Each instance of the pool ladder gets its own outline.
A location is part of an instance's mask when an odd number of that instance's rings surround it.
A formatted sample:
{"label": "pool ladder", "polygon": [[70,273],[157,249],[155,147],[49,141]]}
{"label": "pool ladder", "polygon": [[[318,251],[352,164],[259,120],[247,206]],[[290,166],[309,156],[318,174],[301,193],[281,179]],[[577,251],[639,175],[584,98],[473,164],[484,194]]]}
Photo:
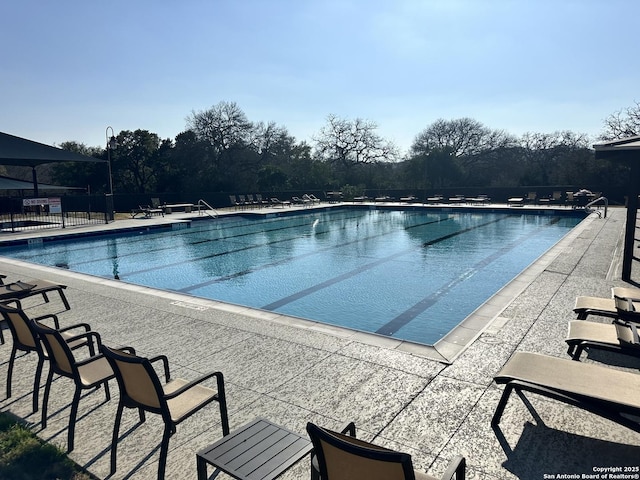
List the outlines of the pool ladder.
{"label": "pool ladder", "polygon": [[[205,214],[213,218],[217,218],[219,215],[217,211],[212,207],[204,200],[200,199],[197,204],[199,216]],[[209,213],[209,210],[213,211],[213,214]],[[202,206],[203,206],[207,207],[203,209]]]}
{"label": "pool ladder", "polygon": [[595,213],[601,218],[603,217],[602,213],[598,208],[597,210],[592,208],[591,207],[599,202],[603,201],[604,207],[604,218],[607,218],[608,200],[606,197],[602,196],[590,202],[584,207],[587,212],[590,213]]}

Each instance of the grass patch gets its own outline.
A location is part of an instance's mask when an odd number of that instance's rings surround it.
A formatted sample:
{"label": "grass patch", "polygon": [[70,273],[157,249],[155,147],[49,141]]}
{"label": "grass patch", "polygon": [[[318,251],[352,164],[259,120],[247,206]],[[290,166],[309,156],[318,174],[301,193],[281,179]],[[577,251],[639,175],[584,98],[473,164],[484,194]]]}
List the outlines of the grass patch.
{"label": "grass patch", "polygon": [[58,447],[44,442],[14,417],[5,413],[0,413],[0,479],[23,480],[92,480],[96,478],[84,472]]}

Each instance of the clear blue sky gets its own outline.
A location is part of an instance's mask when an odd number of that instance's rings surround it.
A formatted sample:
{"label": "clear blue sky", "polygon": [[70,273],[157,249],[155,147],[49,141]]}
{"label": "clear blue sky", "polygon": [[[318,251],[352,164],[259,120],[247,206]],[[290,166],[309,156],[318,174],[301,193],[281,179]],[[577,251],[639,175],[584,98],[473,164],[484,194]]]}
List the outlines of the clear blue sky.
{"label": "clear blue sky", "polygon": [[0,131],[52,145],[71,140],[104,148],[106,126],[119,130],[145,129],[171,140],[185,129],[187,116],[223,101],[236,102],[251,121],[277,122],[299,140],[311,141],[331,113],[349,119],[361,118],[376,122],[379,134],[406,151],[417,134],[438,119],[472,118],[492,129],[503,129],[513,134],[566,130],[598,136],[608,115],[640,102],[637,21],[640,16],[640,1],[631,0],[136,0],[96,2],[85,0],[8,0],[0,3]]}

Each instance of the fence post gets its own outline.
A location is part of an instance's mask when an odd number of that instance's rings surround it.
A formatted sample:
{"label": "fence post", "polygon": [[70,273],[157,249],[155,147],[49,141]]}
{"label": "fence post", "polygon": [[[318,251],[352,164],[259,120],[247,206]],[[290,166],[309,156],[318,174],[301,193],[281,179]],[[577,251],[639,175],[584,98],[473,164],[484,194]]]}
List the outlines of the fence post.
{"label": "fence post", "polygon": [[105,206],[106,222],[107,224],[110,220],[113,221],[114,219],[114,209],[113,194],[105,194]]}

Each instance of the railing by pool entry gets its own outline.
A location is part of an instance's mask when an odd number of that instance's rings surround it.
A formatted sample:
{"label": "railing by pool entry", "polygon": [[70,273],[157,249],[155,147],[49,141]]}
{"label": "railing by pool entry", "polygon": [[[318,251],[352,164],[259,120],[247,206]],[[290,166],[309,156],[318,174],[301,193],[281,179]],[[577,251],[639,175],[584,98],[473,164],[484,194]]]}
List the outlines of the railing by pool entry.
{"label": "railing by pool entry", "polygon": [[601,202],[604,204],[604,218],[608,217],[607,216],[608,204],[608,198],[602,196],[590,202],[585,206],[585,210],[589,213],[595,213],[601,218],[603,217],[602,212],[598,209],[594,209],[590,207],[596,205]]}
{"label": "railing by pool entry", "polygon": [[[213,218],[217,218],[219,215],[217,211],[204,200],[200,199],[197,204],[198,210],[199,215],[207,215]],[[209,209],[210,210],[214,213],[213,214],[209,213]],[[202,207],[206,207],[207,208],[202,208]]]}

